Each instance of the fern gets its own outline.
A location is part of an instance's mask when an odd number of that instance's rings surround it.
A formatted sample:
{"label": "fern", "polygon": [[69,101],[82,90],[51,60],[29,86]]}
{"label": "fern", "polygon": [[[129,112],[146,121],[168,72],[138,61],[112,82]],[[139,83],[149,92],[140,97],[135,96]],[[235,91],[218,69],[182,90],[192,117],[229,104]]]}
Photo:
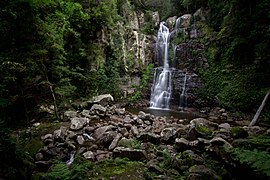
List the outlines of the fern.
{"label": "fern", "polygon": [[235,156],[234,159],[239,161],[244,164],[246,164],[250,166],[255,169],[264,173],[269,177],[270,177],[270,156],[269,152],[265,151],[259,151],[256,149],[252,150],[248,150],[239,148],[235,148],[232,153]]}

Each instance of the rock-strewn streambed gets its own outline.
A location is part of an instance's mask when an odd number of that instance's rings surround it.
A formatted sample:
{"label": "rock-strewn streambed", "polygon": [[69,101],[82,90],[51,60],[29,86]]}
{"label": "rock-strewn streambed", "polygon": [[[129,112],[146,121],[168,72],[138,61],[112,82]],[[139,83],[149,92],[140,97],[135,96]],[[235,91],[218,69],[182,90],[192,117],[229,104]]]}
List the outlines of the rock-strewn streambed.
{"label": "rock-strewn streambed", "polygon": [[213,117],[213,113],[209,119],[203,118],[196,118],[190,121],[183,119],[176,119],[164,117],[156,117],[150,114],[141,111],[136,115],[129,113],[123,108],[110,104],[111,98],[107,98],[107,100],[85,103],[79,111],[66,111],[64,114],[66,121],[70,122],[67,126],[63,126],[49,134],[44,134],[41,138],[45,146],[39,150],[35,157],[35,163],[39,169],[49,168],[55,158],[69,165],[72,164],[73,157],[81,156],[87,160],[97,162],[106,159],[117,158],[127,158],[132,161],[140,161],[147,170],[144,177],[156,179],[173,179],[182,177],[189,179],[230,179],[234,178],[238,167],[237,163],[232,160],[229,152],[234,146],[246,142],[243,138],[247,138],[250,135],[268,133],[266,128],[256,126],[252,127],[233,126],[228,123],[224,123],[224,119],[227,115],[223,109],[216,111],[221,115]]}

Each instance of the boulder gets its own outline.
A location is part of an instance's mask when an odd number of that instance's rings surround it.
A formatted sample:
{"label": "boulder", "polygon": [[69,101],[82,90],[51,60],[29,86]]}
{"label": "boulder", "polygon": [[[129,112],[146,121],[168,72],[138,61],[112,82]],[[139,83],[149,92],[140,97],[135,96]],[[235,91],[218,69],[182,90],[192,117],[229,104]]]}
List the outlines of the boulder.
{"label": "boulder", "polygon": [[120,116],[121,115],[125,115],[126,111],[125,112],[125,108],[116,108],[115,111],[116,114]]}
{"label": "boulder", "polygon": [[77,135],[77,142],[79,145],[83,145],[85,141],[83,137],[84,136],[79,135],[78,137]]}
{"label": "boulder", "polygon": [[138,114],[138,118],[142,119],[143,121],[148,120],[152,121],[153,119],[153,115],[149,114],[151,113],[146,113],[142,111],[141,110]]}
{"label": "boulder", "polygon": [[71,118],[71,122],[70,129],[73,130],[77,130],[81,129],[86,125],[88,124],[90,120],[87,118],[82,118],[74,117],[76,118]]}
{"label": "boulder", "polygon": [[195,125],[195,127],[199,125],[204,126],[213,131],[216,130],[217,130],[218,126],[218,124],[210,121],[204,118],[196,118],[190,121],[190,123],[191,125]]}
{"label": "boulder", "polygon": [[102,95],[96,96],[94,97],[92,102],[96,104],[100,104],[101,106],[105,106],[112,102],[113,100],[114,102],[114,97],[113,99],[112,95],[108,94],[104,94]]}
{"label": "boulder", "polygon": [[92,151],[88,151],[83,153],[84,158],[88,159],[89,160],[93,160],[91,161],[95,160],[95,157],[93,152]]}
{"label": "boulder", "polygon": [[51,134],[47,134],[43,136],[42,135],[41,140],[42,140],[45,141],[43,140],[49,139],[53,139],[53,135]]}
{"label": "boulder", "polygon": [[88,110],[84,109],[81,113],[82,116],[85,117],[90,118],[91,117],[90,114],[90,110]]}
{"label": "boulder", "polygon": [[130,132],[135,136],[137,136],[139,133],[137,126],[132,126]]}
{"label": "boulder", "polygon": [[145,160],[147,159],[147,155],[145,151],[144,150],[134,149],[127,148],[123,147],[116,147],[113,151],[113,157],[116,157],[125,158],[125,157],[131,160],[140,161]]}
{"label": "boulder", "polygon": [[140,136],[136,137],[139,138],[137,139],[143,142],[150,142],[154,144],[159,144],[160,142],[160,136],[156,134],[147,132],[144,132],[138,135]]}
{"label": "boulder", "polygon": [[35,157],[36,161],[41,161],[44,157],[44,155],[40,152],[36,154]]}
{"label": "boulder", "polygon": [[236,138],[246,138],[248,136],[248,132],[242,127],[238,126],[234,127],[233,126],[230,130],[230,133],[231,137]]}
{"label": "boulder", "polygon": [[64,116],[69,118],[73,118],[77,116],[77,112],[75,111],[65,111],[64,114]]}
{"label": "boulder", "polygon": [[95,130],[93,134],[92,135],[94,139],[100,139],[106,132],[111,131],[115,129],[116,129],[116,127],[112,125],[107,125],[109,126],[103,126],[96,129]]}
{"label": "boulder", "polygon": [[95,114],[99,116],[105,116],[106,112],[106,108],[101,105],[97,104],[95,104],[91,107],[90,112],[91,110],[91,114]]}
{"label": "boulder", "polygon": [[231,127],[229,123],[223,123],[218,126],[218,127],[221,131],[221,129],[225,130],[229,130]]}
{"label": "boulder", "polygon": [[175,148],[180,151],[183,151],[188,149],[189,145],[189,141],[184,138],[176,138],[175,141]]}
{"label": "boulder", "polygon": [[171,128],[166,128],[162,130],[160,134],[161,138],[161,141],[165,142],[169,142],[169,141],[173,140],[174,136],[175,138],[176,133],[176,129],[173,127],[169,127]]}
{"label": "boulder", "polygon": [[109,150],[113,150],[117,145],[117,144],[122,137],[122,134],[118,133],[113,140],[109,147]]}

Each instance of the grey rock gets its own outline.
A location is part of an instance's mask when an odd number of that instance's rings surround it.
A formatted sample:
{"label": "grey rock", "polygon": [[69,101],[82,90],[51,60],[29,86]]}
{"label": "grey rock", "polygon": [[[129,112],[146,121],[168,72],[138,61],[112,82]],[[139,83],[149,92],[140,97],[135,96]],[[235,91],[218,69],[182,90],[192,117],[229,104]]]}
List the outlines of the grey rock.
{"label": "grey rock", "polygon": [[90,116],[91,118],[90,114],[90,110],[87,110],[85,109],[81,112],[82,116],[89,118]]}
{"label": "grey rock", "polygon": [[78,115],[76,111],[65,111],[64,114],[65,117],[72,118],[76,117]]}
{"label": "grey rock", "polygon": [[169,127],[171,128],[166,128],[162,130],[160,134],[161,138],[161,141],[167,142],[171,140],[173,140],[174,136],[175,138],[176,133],[176,129],[173,127]]}
{"label": "grey rock", "polygon": [[113,150],[117,145],[117,144],[122,137],[122,134],[118,133],[114,139],[113,140],[109,147],[109,150]]}
{"label": "grey rock", "polygon": [[114,97],[113,99],[112,95],[108,94],[102,94],[104,95],[100,95],[93,98],[93,103],[95,103],[99,104],[103,106],[105,106],[112,102],[113,100],[114,102]]}
{"label": "grey rock", "polygon": [[89,123],[89,119],[87,118],[82,118],[74,117],[76,118],[72,118],[71,121],[70,129],[73,130],[77,130],[82,129],[85,125]]}
{"label": "grey rock", "polygon": [[77,142],[79,145],[83,145],[85,141],[86,140],[82,137],[84,136],[79,135],[78,137],[77,135]]}
{"label": "grey rock", "polygon": [[113,151],[113,157],[128,158],[131,160],[140,161],[145,160],[147,159],[147,155],[145,151],[144,150],[134,149],[127,148],[121,147],[116,147]]}
{"label": "grey rock", "polygon": [[101,145],[106,146],[108,147],[112,142],[115,138],[117,134],[117,132],[113,131],[110,131],[106,132],[99,137],[101,138],[97,139],[96,143]]}
{"label": "grey rock", "polygon": [[154,144],[159,144],[160,142],[160,136],[156,134],[147,132],[142,132],[144,133],[139,134],[137,138],[139,138],[137,139],[143,142],[150,142]]}
{"label": "grey rock", "polygon": [[138,118],[142,119],[143,121],[147,120],[151,120],[152,121],[153,116],[151,114],[143,112],[144,111],[140,111],[138,114]]}
{"label": "grey rock", "polygon": [[93,152],[92,151],[88,151],[83,153],[84,158],[88,159],[89,160],[95,160],[95,157]]}
{"label": "grey rock", "polygon": [[75,139],[77,137],[76,133],[75,133],[72,131],[67,131],[67,139]]}
{"label": "grey rock", "polygon": [[95,104],[91,107],[90,112],[91,110],[91,114],[95,114],[101,116],[105,116],[106,112],[106,108],[101,105],[97,104]]}
{"label": "grey rock", "polygon": [[130,132],[135,136],[137,136],[139,133],[137,126],[132,126]]}
{"label": "grey rock", "polygon": [[47,139],[53,139],[53,135],[51,134],[47,134],[41,137],[41,138],[43,141]]}
{"label": "grey rock", "polygon": [[183,151],[188,149],[189,145],[189,141],[184,138],[176,138],[175,141],[175,145],[176,149],[180,150],[178,151]]}
{"label": "grey rock", "polygon": [[132,120],[129,116],[126,116],[124,119],[124,123],[127,124],[132,124],[134,122],[133,118]]}
{"label": "grey rock", "polygon": [[229,123],[223,123],[218,126],[219,128],[220,129],[229,130],[231,127]]}
{"label": "grey rock", "polygon": [[41,161],[44,157],[44,155],[40,152],[36,154],[35,157],[36,161]]}
{"label": "grey rock", "polygon": [[202,118],[197,118],[192,120],[191,119],[190,124],[196,126],[201,125],[206,127],[210,129],[211,130],[217,130],[218,126],[218,124],[210,121],[206,119]]}
{"label": "grey rock", "polygon": [[210,140],[211,145],[218,145],[223,146],[224,145],[229,148],[230,148],[234,147],[228,142],[222,138],[220,137],[214,137],[214,138]]}
{"label": "grey rock", "polygon": [[107,125],[109,126],[103,126],[96,129],[95,130],[93,134],[92,133],[92,137],[96,139],[100,139],[106,132],[111,131],[115,129],[116,129],[116,127],[111,125]]}
{"label": "grey rock", "polygon": [[119,108],[115,109],[116,114],[121,115],[125,115],[126,111],[125,112],[125,108]]}

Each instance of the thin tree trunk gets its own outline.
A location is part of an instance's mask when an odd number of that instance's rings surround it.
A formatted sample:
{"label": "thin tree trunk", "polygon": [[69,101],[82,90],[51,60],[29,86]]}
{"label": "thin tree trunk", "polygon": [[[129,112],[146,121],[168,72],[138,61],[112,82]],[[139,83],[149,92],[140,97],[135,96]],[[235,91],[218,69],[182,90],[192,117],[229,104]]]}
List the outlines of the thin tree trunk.
{"label": "thin tree trunk", "polygon": [[59,120],[58,112],[57,103],[57,102],[54,90],[52,85],[49,80],[47,73],[46,67],[42,62],[42,65],[45,77],[50,89],[51,94],[53,99],[54,107],[54,112],[57,120]]}
{"label": "thin tree trunk", "polygon": [[55,93],[51,84],[49,85],[51,93],[53,98],[54,106],[54,112],[57,119],[58,121],[59,119],[58,113],[57,102],[56,104],[57,101],[56,100]]}
{"label": "thin tree trunk", "polygon": [[260,116],[261,112],[263,109],[270,94],[270,89],[265,96],[260,106],[252,120],[250,124],[249,123],[249,127],[255,125],[258,120],[259,116]]}

